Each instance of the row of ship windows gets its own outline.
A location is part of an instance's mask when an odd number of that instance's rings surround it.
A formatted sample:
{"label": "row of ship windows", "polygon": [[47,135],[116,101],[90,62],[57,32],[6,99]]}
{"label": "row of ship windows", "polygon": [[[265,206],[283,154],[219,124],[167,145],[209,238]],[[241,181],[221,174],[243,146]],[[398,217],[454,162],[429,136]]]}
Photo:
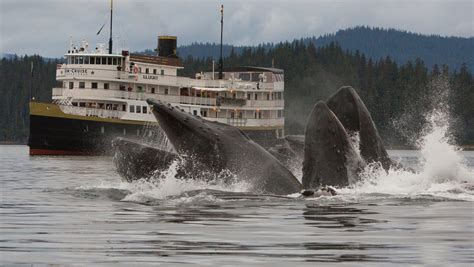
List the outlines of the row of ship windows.
{"label": "row of ship windows", "polygon": [[222,92],[220,93],[218,92],[200,91],[192,89],[186,88],[180,88],[180,96],[202,97],[203,98],[220,98],[218,97],[237,99],[242,99],[247,98],[247,100],[264,100],[266,97],[266,100],[283,100],[283,93],[281,92],[266,93],[262,92],[249,93],[241,92],[243,93],[232,92],[234,93]]}
{"label": "row of ship windows", "polygon": [[[105,83],[91,82],[90,85],[90,89],[101,89],[110,89],[110,87],[109,83]],[[120,85],[118,90],[125,91],[132,91],[133,89],[132,87],[128,87],[127,89],[125,85]],[[69,82],[68,84],[64,83],[65,88],[74,89],[74,82]],[[85,89],[86,87],[86,83],[84,82],[79,82],[78,84],[78,88],[81,89]],[[144,92],[144,86],[138,85],[136,90],[139,92]],[[153,86],[151,89],[150,87],[150,93],[154,94],[158,92],[157,91]],[[164,94],[167,95],[169,94],[169,88],[164,88]]]}
{"label": "row of ship windows", "polygon": [[[72,102],[72,105],[78,107],[94,108],[110,110],[117,110],[126,111],[126,105],[124,104],[112,104],[100,103],[80,102]],[[149,106],[133,105],[129,105],[129,112],[132,113],[142,113],[144,114],[151,113],[148,107]]]}
{"label": "row of ship windows", "polygon": [[[75,56],[70,56],[67,60],[67,64],[78,64],[101,65],[112,65],[121,66],[122,64],[122,58],[112,57],[103,57]],[[132,62],[131,64],[130,62],[130,71],[128,72],[132,73],[136,64]],[[153,68],[152,72],[155,76],[156,75],[158,74],[158,70]],[[145,72],[146,74],[150,74],[151,69],[147,68],[146,67]],[[160,69],[160,75],[165,75],[165,71],[164,69]],[[138,67],[137,71],[138,73],[142,73],[142,68],[137,66]]]}
{"label": "row of ship windows", "polygon": [[[270,94],[271,93],[266,93],[266,100],[282,100],[283,98],[283,93],[281,92],[277,92]],[[100,84],[103,89],[108,89],[110,88],[109,83],[103,83],[91,82],[90,88],[93,89],[98,89]],[[119,89],[123,91],[128,90],[128,91],[132,91],[131,87],[126,88],[124,85],[120,85]],[[85,88],[85,82],[79,82],[79,84],[78,88],[83,89]],[[145,89],[141,86],[137,86],[137,91],[142,93]],[[74,88],[74,82],[69,82],[69,87],[68,85],[69,90]],[[253,96],[254,100],[259,100],[258,94],[254,92]],[[251,100],[252,99],[252,95],[251,93],[247,93],[247,100]],[[153,87],[151,88],[150,89],[150,93],[155,94],[156,92],[155,88]],[[170,89],[166,88],[164,90],[164,94],[167,95],[169,94],[169,90]],[[194,95],[197,97],[209,97],[210,95],[205,94],[207,95]],[[236,99],[236,93],[233,93],[232,96],[233,99]],[[188,96],[182,92],[181,93],[180,91],[180,95],[184,96]],[[224,93],[224,97],[227,97],[227,93]],[[215,97],[219,96],[218,92]]]}
{"label": "row of ship windows", "polygon": [[[98,89],[99,85],[99,83],[95,82],[91,82],[91,89]],[[84,89],[85,87],[85,82],[79,82],[79,87],[80,89]],[[109,83],[103,83],[103,89],[109,89]],[[74,87],[74,82],[69,82],[69,86],[68,87],[69,89],[73,89]]]}
{"label": "row of ship windows", "polygon": [[[106,130],[104,126],[101,126],[100,128],[100,132],[101,134],[105,134]],[[146,134],[146,132],[148,132],[148,137],[152,137],[153,136],[153,132],[152,131],[145,131],[144,134]],[[89,132],[89,128],[88,125],[85,125],[84,130],[84,132]],[[136,135],[139,136],[140,136],[141,132],[140,129],[136,129]],[[124,127],[122,134],[123,132],[123,135],[127,135],[127,131]]]}
{"label": "row of ship windows", "polygon": [[122,62],[122,58],[112,57],[100,57],[90,56],[92,57],[86,56],[69,56],[67,59],[67,64],[82,64],[103,65],[114,65],[121,66]]}
{"label": "row of ship windows", "polygon": [[[130,72],[134,71],[133,70],[134,65],[132,62],[130,65]],[[149,68],[145,68],[145,74],[150,74],[150,70]],[[157,69],[153,69],[152,73],[155,75],[159,74],[157,73]],[[160,71],[160,75],[164,75],[165,73],[164,69],[161,69]],[[138,73],[142,73],[142,68],[140,67],[138,67]]]}
{"label": "row of ship windows", "polygon": [[104,103],[100,103],[82,102],[72,102],[72,106],[80,107],[93,108],[103,109],[110,110],[119,110],[126,111],[125,105],[118,104]]}
{"label": "row of ship windows", "polygon": [[[272,79],[269,79],[269,75],[265,73],[255,72],[233,72],[231,73],[226,73],[225,75],[225,79],[239,79],[243,81],[262,82],[272,82]],[[284,80],[284,75],[282,74],[274,74],[275,80],[275,81],[279,82],[283,82]],[[202,74],[197,73],[196,76],[197,80],[202,78]],[[214,79],[218,79],[218,73],[214,73]]]}
{"label": "row of ship windows", "polygon": [[[227,118],[236,119],[245,119],[243,118],[251,119],[252,117],[255,119],[262,119],[262,117],[267,118],[275,118],[272,114],[268,113],[271,111],[267,111],[265,112],[260,110],[250,111],[250,110],[246,112],[242,111],[237,111],[233,110],[235,111],[230,111],[230,116]],[[210,117],[221,118],[218,116],[218,112],[214,111],[211,111],[213,112],[207,110],[201,109],[199,115],[202,117]],[[282,118],[283,116],[283,110],[277,110],[276,117],[277,118]],[[193,115],[198,115],[198,111],[197,110],[193,110]]]}
{"label": "row of ship windows", "polygon": [[149,110],[147,106],[131,105],[129,105],[129,112],[132,113],[141,113],[145,114],[148,113],[152,113],[147,110]]}
{"label": "row of ship windows", "polygon": [[[280,92],[275,92],[277,93],[272,93],[272,95],[269,93],[266,94],[266,100],[282,100],[283,98],[283,94]],[[251,94],[249,93],[247,93],[247,100],[251,100]],[[254,95],[254,100],[258,100],[258,95],[256,92]],[[273,97],[270,97],[271,96]]]}
{"label": "row of ship windows", "polygon": [[[100,103],[82,102],[72,102],[72,105],[77,107],[94,108],[110,110],[120,110],[126,112],[127,110],[125,104]],[[151,110],[147,106],[137,105],[130,105],[128,110],[130,113],[145,114],[151,114]],[[253,118],[258,119],[262,119],[263,110],[256,110],[250,113],[246,112],[245,118],[251,118],[252,114],[253,112]],[[235,118],[241,119],[244,118],[244,111],[239,111],[234,110],[230,112],[230,118],[234,119]],[[211,112],[202,108],[199,115],[203,117],[212,117]],[[278,109],[276,114],[277,118],[283,118],[283,111]],[[198,110],[193,110],[193,115],[198,115]],[[218,117],[218,112],[213,111],[213,116]],[[265,115],[270,118],[269,114]]]}

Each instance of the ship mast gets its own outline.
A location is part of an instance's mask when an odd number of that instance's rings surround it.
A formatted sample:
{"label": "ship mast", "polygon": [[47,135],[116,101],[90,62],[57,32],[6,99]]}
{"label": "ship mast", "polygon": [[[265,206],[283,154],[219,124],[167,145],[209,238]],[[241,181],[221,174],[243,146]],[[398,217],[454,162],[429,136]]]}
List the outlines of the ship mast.
{"label": "ship mast", "polygon": [[223,60],[222,56],[223,52],[223,15],[224,9],[222,4],[221,7],[221,33],[220,46],[220,50],[219,67],[219,79],[223,79]]}
{"label": "ship mast", "polygon": [[110,30],[109,47],[109,54],[112,54],[112,27],[113,11],[113,0],[111,0],[110,3]]}

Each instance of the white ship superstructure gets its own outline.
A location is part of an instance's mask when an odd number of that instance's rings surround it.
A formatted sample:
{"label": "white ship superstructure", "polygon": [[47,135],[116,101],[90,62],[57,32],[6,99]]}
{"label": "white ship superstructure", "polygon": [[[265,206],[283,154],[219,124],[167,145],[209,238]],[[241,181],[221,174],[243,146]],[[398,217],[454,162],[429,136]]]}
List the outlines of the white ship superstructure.
{"label": "white ship superstructure", "polygon": [[267,138],[272,136],[279,138],[284,136],[284,101],[283,97],[284,87],[284,74],[281,69],[257,67],[243,67],[228,69],[223,73],[223,79],[218,79],[218,72],[204,72],[196,74],[194,78],[178,76],[178,70],[183,68],[181,61],[176,56],[176,36],[159,36],[158,56],[131,54],[127,51],[117,54],[108,54],[102,46],[88,52],[87,42],[83,41],[80,47],[71,47],[65,56],[66,62],[57,66],[56,77],[62,84],[62,88],[53,88],[53,100],[64,113],[90,117],[109,118],[127,121],[148,122],[156,122],[145,100],[149,98],[159,99],[205,119],[234,125],[248,132],[250,136],[261,133]]}
{"label": "white ship superstructure", "polygon": [[57,65],[56,78],[62,86],[53,90],[52,95],[53,103],[30,102],[30,133],[28,143],[31,155],[57,154],[111,154],[111,140],[117,137],[138,138],[153,138],[158,132],[150,130],[148,126],[157,123],[146,101],[150,98],[159,99],[190,113],[208,120],[229,124],[240,128],[261,145],[271,145],[284,136],[284,75],[281,69],[257,67],[242,67],[223,70],[222,49],[223,9],[221,5],[221,49],[218,72],[211,71],[198,73],[193,78],[178,76],[178,71],[183,68],[182,61],[176,56],[177,40],[176,36],[158,36],[157,55],[132,54],[127,51],[113,54],[112,31],[112,0],[110,10],[110,35],[107,52],[103,44],[91,50],[85,40],[78,46],[71,44],[65,56],[65,63]]}

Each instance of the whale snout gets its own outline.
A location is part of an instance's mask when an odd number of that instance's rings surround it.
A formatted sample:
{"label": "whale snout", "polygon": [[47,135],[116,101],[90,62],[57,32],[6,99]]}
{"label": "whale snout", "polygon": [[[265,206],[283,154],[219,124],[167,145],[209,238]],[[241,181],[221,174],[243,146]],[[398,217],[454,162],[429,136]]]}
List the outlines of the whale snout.
{"label": "whale snout", "polygon": [[[175,109],[171,104],[161,100],[148,98],[146,101],[151,107],[151,109],[155,115],[155,116],[160,115],[172,116],[173,117],[180,116],[177,114],[172,113]],[[176,108],[177,111],[179,109],[177,105]]]}
{"label": "whale snout", "polygon": [[163,101],[156,99],[149,98],[145,101],[150,105],[155,106],[165,105]]}

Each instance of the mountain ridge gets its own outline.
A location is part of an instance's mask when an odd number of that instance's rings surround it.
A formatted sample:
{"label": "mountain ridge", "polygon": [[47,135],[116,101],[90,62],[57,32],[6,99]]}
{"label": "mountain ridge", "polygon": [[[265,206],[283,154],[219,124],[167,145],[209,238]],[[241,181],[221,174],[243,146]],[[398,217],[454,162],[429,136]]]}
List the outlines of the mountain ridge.
{"label": "mountain ridge", "polygon": [[[445,64],[452,70],[459,70],[462,64],[466,63],[470,70],[474,72],[474,37],[458,37],[452,36],[428,35],[390,28],[386,29],[375,27],[359,26],[340,30],[334,33],[328,34],[317,37],[309,37],[293,40],[288,43],[299,41],[306,44],[312,43],[317,47],[325,46],[333,42],[337,43],[344,49],[354,53],[358,51],[374,61],[390,56],[397,64],[404,64],[409,61],[413,62],[418,59],[423,60],[428,67],[433,68],[435,64],[439,66]],[[178,53],[183,59],[189,56],[200,58],[206,58],[210,57],[216,59],[219,57],[219,44],[215,43],[192,43],[194,44],[179,46]],[[240,54],[244,49],[248,48],[255,49],[259,48],[270,49],[279,43],[267,43],[254,46],[243,46],[223,45],[223,53],[224,57],[228,57],[233,49],[235,54]]]}

